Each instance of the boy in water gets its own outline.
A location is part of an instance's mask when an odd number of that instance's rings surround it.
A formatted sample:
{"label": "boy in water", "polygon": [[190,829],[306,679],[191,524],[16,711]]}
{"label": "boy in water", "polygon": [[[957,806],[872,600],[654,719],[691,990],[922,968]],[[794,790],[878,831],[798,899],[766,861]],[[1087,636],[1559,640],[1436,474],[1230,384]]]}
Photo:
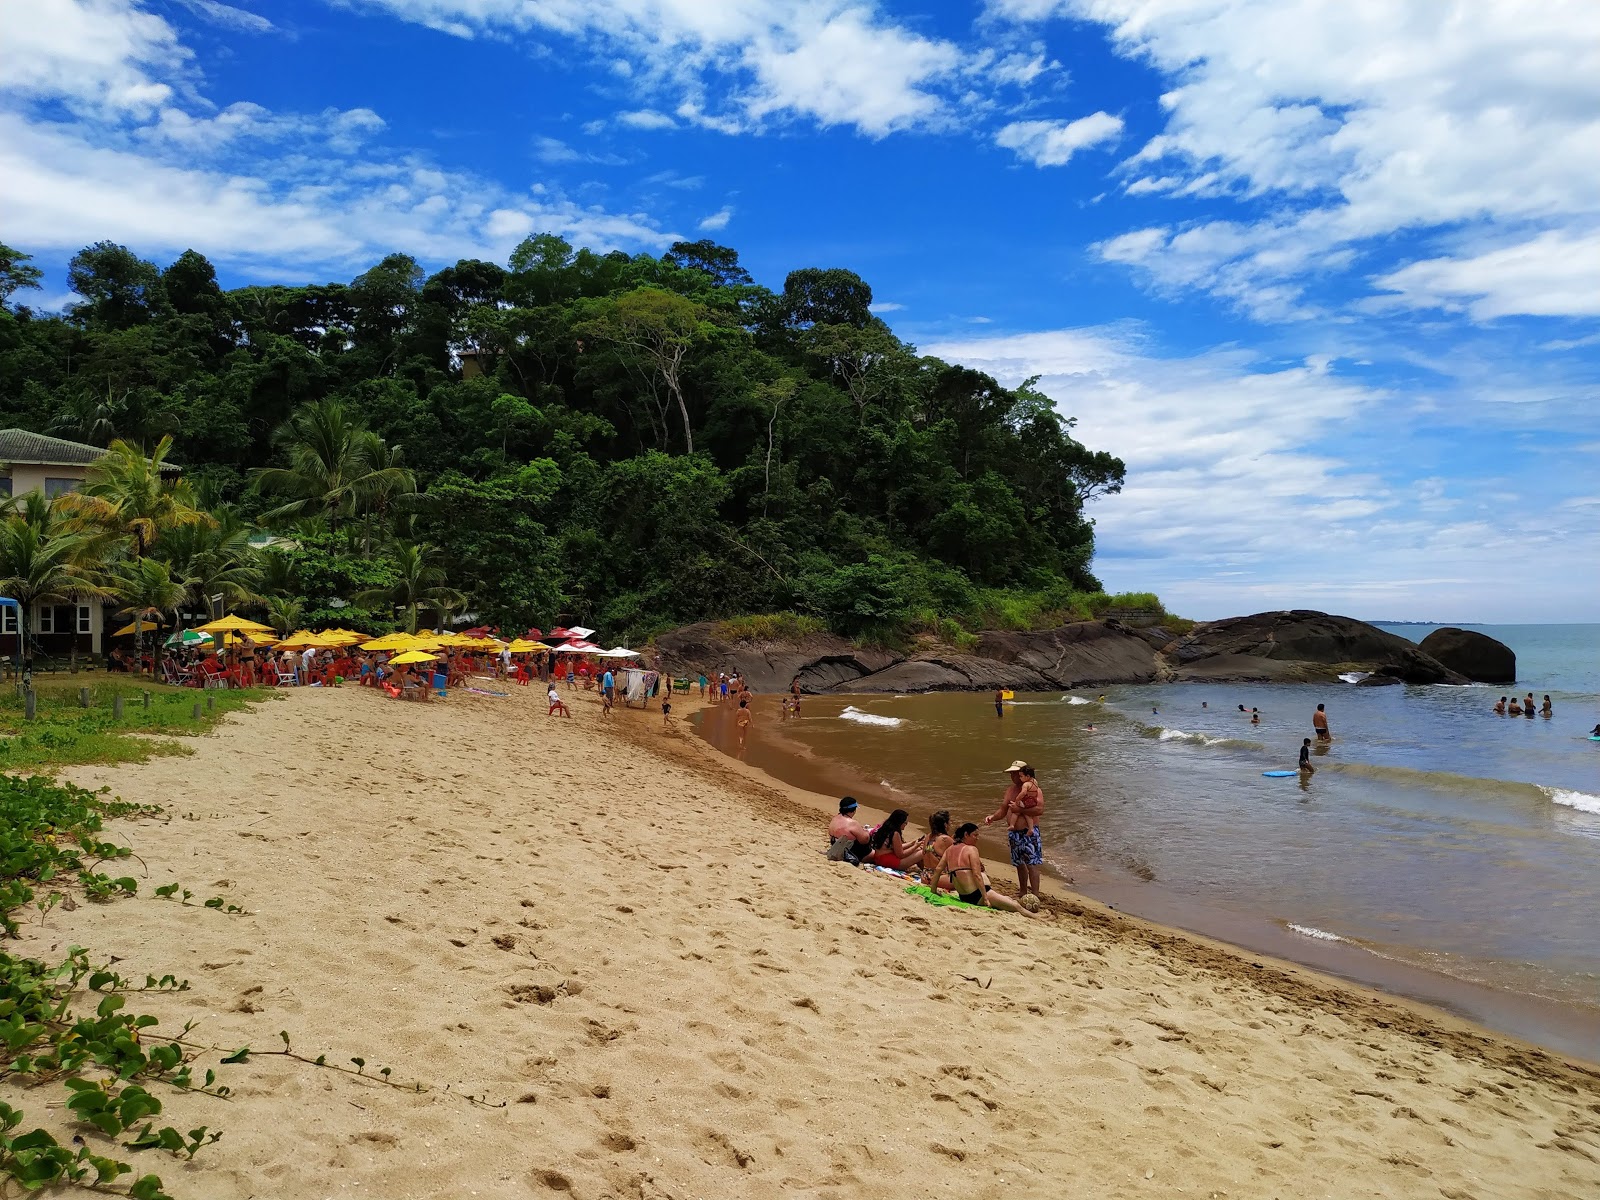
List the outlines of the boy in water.
{"label": "boy in water", "polygon": [[1311,739],[1308,737],[1303,739],[1299,754],[1298,770],[1303,775],[1308,776],[1314,774],[1315,769],[1310,760]]}

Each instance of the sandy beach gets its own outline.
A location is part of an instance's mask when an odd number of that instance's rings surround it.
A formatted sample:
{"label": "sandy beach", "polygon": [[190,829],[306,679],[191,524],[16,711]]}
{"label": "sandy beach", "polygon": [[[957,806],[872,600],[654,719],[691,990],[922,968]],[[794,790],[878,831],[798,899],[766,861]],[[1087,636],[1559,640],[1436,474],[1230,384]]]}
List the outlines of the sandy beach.
{"label": "sandy beach", "polygon": [[[46,958],[78,943],[130,976],[177,974],[191,990],[132,999],[172,1034],[192,1019],[230,1100],[161,1091],[171,1125],[225,1130],[192,1164],[147,1152],[134,1160],[183,1198],[478,1197],[966,1196],[1578,1198],[1600,1194],[1600,1072],[1420,1009],[1062,897],[1049,923],[929,907],[886,878],[824,861],[817,803],[723,759],[683,728],[664,735],[659,714],[620,713],[608,723],[581,693],[572,720],[546,718],[541,689],[512,687],[508,700],[456,693],[444,704],[398,704],[365,689],[310,690],[273,700],[197,741],[195,756],[65,773],[71,781],[166,806],[170,821],[117,822],[112,829],[144,862],[138,899],[57,912],[28,927],[20,949]],[[280,1029],[300,1053],[424,1083],[422,1095],[280,1057],[216,1066],[232,1049],[280,1049]],[[66,1130],[59,1088],[28,1096],[30,1118]],[[174,880],[196,893],[188,907],[152,895]],[[196,906],[215,894],[247,911],[234,916]]]}

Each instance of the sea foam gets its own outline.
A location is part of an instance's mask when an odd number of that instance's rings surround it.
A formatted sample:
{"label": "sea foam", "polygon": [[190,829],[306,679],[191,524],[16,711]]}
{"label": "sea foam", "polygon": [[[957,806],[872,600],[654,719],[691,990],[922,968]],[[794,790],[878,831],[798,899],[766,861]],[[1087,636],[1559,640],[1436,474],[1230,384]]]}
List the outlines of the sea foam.
{"label": "sea foam", "polygon": [[1084,705],[1092,703],[1091,701],[1080,697],[1068,695],[1062,697],[1062,700],[1071,705]]}
{"label": "sea foam", "polygon": [[1591,814],[1600,815],[1600,797],[1573,790],[1544,786],[1543,790],[1553,803]]}
{"label": "sea foam", "polygon": [[1287,922],[1287,929],[1309,938],[1334,942],[1343,942],[1347,940],[1338,935],[1312,927],[1300,925],[1292,922]]}
{"label": "sea foam", "polygon": [[1337,677],[1341,680],[1349,684],[1356,684],[1369,677],[1371,672],[1349,672],[1347,673],[1342,673]]}
{"label": "sea foam", "polygon": [[841,719],[863,724],[886,727],[897,727],[904,723],[902,718],[892,717],[863,712],[852,706],[848,706],[839,714]]}
{"label": "sea foam", "polygon": [[1199,733],[1193,733],[1175,729],[1163,728],[1159,734],[1159,740],[1166,741],[1174,741],[1181,740],[1209,746],[1216,746],[1232,744],[1231,739],[1223,738],[1216,738]]}

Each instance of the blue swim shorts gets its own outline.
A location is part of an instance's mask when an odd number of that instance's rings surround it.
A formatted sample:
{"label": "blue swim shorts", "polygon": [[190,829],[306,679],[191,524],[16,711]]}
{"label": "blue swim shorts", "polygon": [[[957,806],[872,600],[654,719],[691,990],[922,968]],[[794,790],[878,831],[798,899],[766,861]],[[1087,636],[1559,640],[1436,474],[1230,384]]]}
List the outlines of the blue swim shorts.
{"label": "blue swim shorts", "polygon": [[1042,865],[1042,843],[1039,829],[1036,827],[1027,831],[1009,830],[1008,835],[1011,862],[1013,866]]}

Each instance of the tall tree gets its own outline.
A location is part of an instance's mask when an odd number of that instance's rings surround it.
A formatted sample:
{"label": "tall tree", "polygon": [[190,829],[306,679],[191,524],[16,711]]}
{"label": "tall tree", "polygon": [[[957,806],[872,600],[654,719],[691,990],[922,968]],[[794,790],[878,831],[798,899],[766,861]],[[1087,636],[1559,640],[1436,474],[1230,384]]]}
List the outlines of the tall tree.
{"label": "tall tree", "polygon": [[180,481],[168,479],[163,471],[173,438],[165,436],[148,456],[140,449],[121,440],[113,441],[106,454],[89,466],[83,486],[77,491],[60,498],[69,511],[129,538],[134,557],[146,556],[164,531],[175,526],[212,523],[210,516],[196,507],[190,490]]}
{"label": "tall tree", "polygon": [[178,621],[181,606],[189,592],[189,580],[174,575],[171,565],[161,560],[150,558],[139,558],[117,564],[110,576],[108,591],[110,597],[121,606],[121,614],[132,618],[135,625],[136,646],[142,657],[145,634],[160,622],[163,616],[172,615],[174,625]]}
{"label": "tall tree", "polygon": [[33,257],[0,242],[0,306],[9,304],[11,296],[20,289],[41,289],[43,272],[30,264]]}
{"label": "tall tree", "polygon": [[400,613],[407,632],[416,633],[422,610],[431,610],[440,616],[459,607],[466,600],[462,593],[445,585],[446,573],[438,563],[438,550],[426,543],[402,543],[395,546],[393,556],[398,571],[394,584],[362,592],[354,602],[366,608]]}
{"label": "tall tree", "polygon": [[120,330],[148,322],[164,308],[166,302],[159,271],[154,264],[140,258],[125,246],[103,240],[80,251],[69,263],[68,283],[72,290],[85,298],[84,303],[73,306],[70,312],[74,318],[94,330]]}
{"label": "tall tree", "polygon": [[610,342],[634,357],[662,382],[678,409],[682,421],[686,454],[694,454],[693,427],[682,384],[683,362],[687,352],[712,331],[704,307],[683,297],[657,288],[639,288],[602,305],[596,317],[577,326],[577,332]]}
{"label": "tall tree", "polygon": [[415,490],[415,477],[408,469],[396,464],[382,440],[371,437],[362,422],[338,400],[328,399],[301,406],[273,437],[289,465],[258,469],[253,476],[253,488],[262,495],[287,497],[286,502],[265,515],[269,521],[321,516],[332,530],[363,513],[375,496],[391,496]]}

